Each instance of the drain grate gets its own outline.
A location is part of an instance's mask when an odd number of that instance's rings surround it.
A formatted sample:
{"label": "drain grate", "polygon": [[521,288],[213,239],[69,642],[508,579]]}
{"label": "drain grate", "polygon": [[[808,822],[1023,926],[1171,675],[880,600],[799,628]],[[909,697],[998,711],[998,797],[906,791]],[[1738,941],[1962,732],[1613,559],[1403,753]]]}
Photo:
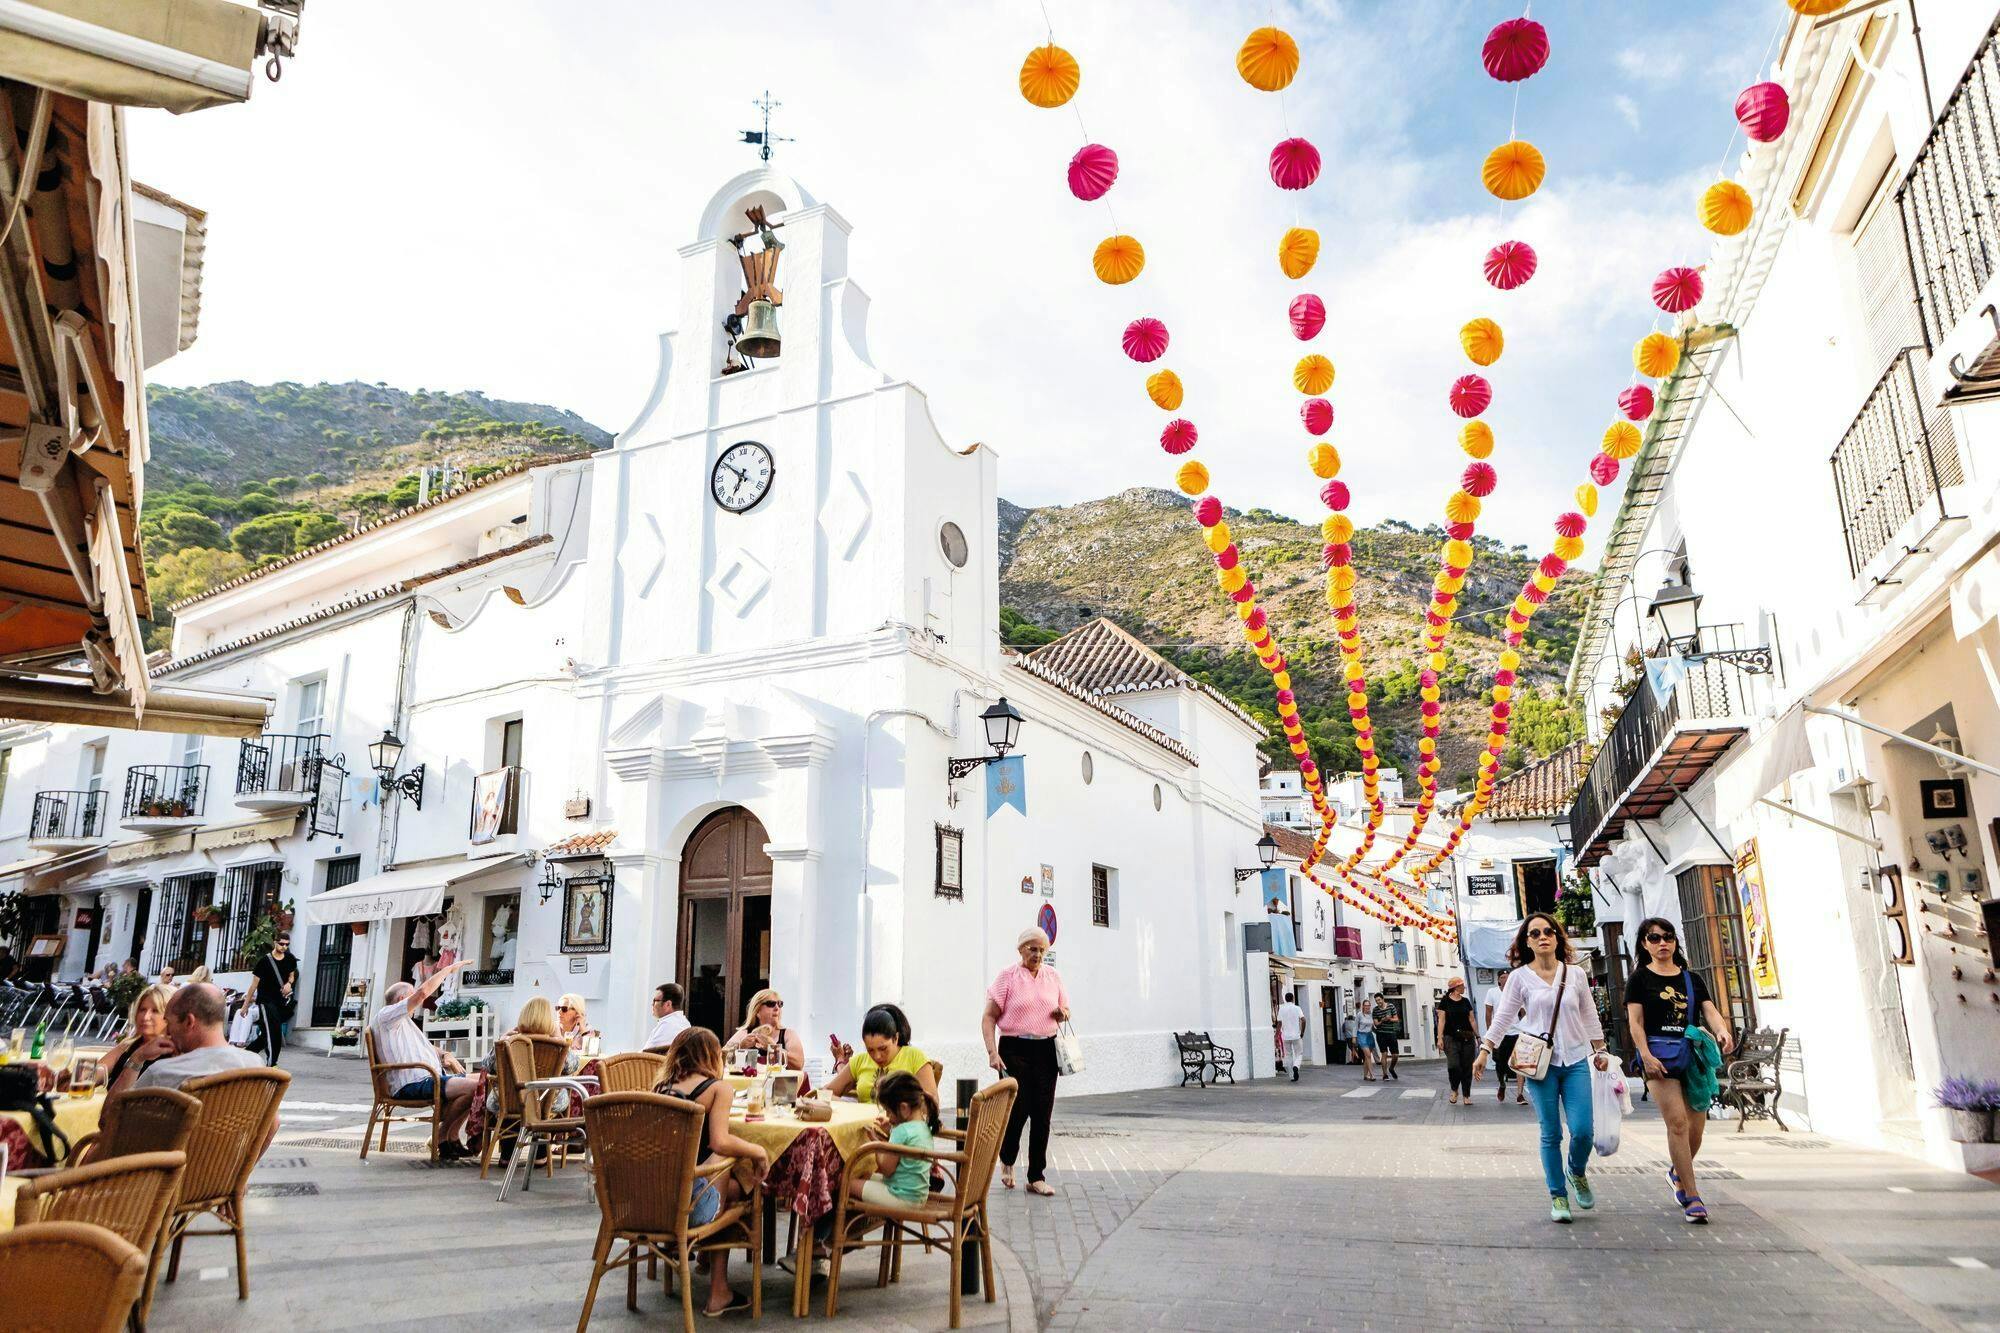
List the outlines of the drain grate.
{"label": "drain grate", "polygon": [[[305,1168],[308,1164],[307,1159],[300,1157],[289,1157],[279,1158],[263,1157],[256,1164],[259,1169],[294,1169]],[[358,1141],[354,1146],[358,1147]]]}
{"label": "drain grate", "polygon": [[1771,1138],[1755,1140],[1768,1146],[1799,1150],[1826,1150],[1830,1145],[1823,1141],[1789,1138]]}
{"label": "drain grate", "polygon": [[[282,1145],[288,1148],[318,1148],[337,1149],[358,1152],[361,1146],[361,1139],[357,1137],[329,1137],[290,1138]],[[428,1155],[429,1149],[428,1139],[406,1142],[392,1138],[387,1149],[377,1146],[370,1148],[371,1156],[384,1153],[392,1155]]]}
{"label": "drain grate", "polygon": [[320,1193],[317,1184],[312,1182],[288,1182],[284,1183],[252,1183],[246,1188],[249,1197],[297,1197],[316,1196]]}
{"label": "drain grate", "polygon": [[1364,1121],[1395,1121],[1400,1118],[1394,1115],[1376,1114],[1369,1114],[1362,1117]]}

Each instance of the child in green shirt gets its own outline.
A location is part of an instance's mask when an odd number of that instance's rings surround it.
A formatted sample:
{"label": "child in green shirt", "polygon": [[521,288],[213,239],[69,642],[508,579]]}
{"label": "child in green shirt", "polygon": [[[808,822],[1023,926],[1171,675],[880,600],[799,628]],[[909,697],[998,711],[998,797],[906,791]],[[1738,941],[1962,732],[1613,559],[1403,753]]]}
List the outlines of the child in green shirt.
{"label": "child in green shirt", "polygon": [[[932,1151],[935,1134],[941,1126],[938,1106],[913,1075],[902,1071],[884,1075],[875,1087],[875,1100],[891,1125],[890,1144]],[[892,1207],[910,1207],[928,1199],[932,1164],[927,1158],[883,1153],[876,1155],[882,1166],[880,1173],[854,1181],[856,1195],[868,1203]]]}

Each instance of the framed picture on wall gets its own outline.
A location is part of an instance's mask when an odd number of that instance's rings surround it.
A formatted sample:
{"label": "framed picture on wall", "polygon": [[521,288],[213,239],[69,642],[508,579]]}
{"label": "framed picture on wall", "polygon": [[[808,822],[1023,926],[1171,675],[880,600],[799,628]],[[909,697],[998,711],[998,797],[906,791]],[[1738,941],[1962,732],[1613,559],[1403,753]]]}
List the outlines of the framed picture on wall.
{"label": "framed picture on wall", "polygon": [[1919,781],[1923,816],[1927,819],[1953,819],[1965,817],[1969,811],[1966,784],[1962,777]]}
{"label": "framed picture on wall", "polygon": [[565,954],[609,952],[611,936],[611,881],[607,879],[577,877],[565,881],[562,950]]}

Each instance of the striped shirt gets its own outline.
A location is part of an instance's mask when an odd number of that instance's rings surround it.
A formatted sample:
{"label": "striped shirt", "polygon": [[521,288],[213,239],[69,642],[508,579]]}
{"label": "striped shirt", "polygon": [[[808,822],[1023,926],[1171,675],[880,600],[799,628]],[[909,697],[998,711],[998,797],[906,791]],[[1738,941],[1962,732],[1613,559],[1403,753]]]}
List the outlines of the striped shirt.
{"label": "striped shirt", "polygon": [[[436,1050],[411,1019],[407,998],[379,1009],[370,1022],[374,1033],[377,1058],[384,1064],[419,1063],[429,1068],[432,1078],[441,1074],[441,1064]],[[385,1075],[391,1093],[400,1093],[403,1088],[428,1076],[415,1070],[399,1069]]]}

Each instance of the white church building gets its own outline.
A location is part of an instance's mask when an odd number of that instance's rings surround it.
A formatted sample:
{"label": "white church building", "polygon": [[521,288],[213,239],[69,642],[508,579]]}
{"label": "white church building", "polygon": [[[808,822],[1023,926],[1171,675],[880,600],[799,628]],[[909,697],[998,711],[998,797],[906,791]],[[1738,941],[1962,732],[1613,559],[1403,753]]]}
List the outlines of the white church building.
{"label": "white church building", "polygon": [[[297,1040],[324,1046],[351,1012],[433,959],[472,956],[458,995],[486,1000],[504,1028],[528,996],[577,993],[611,1049],[639,1043],[656,983],[679,981],[696,1021],[733,1030],[751,993],[774,984],[815,1057],[832,1032],[853,1043],[871,1003],[898,1003],[950,1081],[985,1071],[978,1025],[985,987],[1027,925],[1048,925],[1089,1061],[1076,1092],[1177,1082],[1174,1030],[1203,1029],[1240,1050],[1268,1047],[1269,1001],[1241,929],[1265,911],[1232,871],[1256,863],[1260,727],[1246,714],[1102,621],[1026,656],[1000,646],[995,450],[940,435],[922,392],[869,363],[866,296],[847,273],[849,222],[781,174],[760,168],[722,187],[683,246],[680,313],[638,417],[603,453],[532,459],[183,603],[157,680],[272,698],[268,734],[244,742],[21,724],[0,731],[0,890],[23,893],[30,936],[61,978],[136,956],[147,969],[204,962],[228,978],[266,917],[290,908],[305,977]],[[984,717],[1004,700],[1020,721],[1005,763],[989,744]]]}

